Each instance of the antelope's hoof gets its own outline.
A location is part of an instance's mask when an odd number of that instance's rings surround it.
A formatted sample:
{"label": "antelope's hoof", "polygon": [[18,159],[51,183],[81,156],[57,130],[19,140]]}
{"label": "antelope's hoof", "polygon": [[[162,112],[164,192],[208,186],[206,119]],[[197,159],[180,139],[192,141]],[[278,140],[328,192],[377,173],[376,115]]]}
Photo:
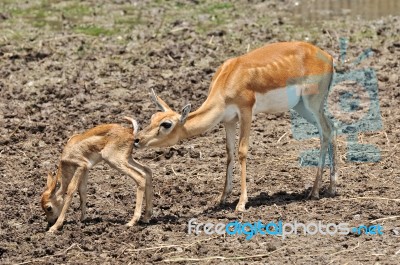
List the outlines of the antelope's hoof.
{"label": "antelope's hoof", "polygon": [[129,222],[126,224],[126,226],[131,227],[137,224],[139,220],[139,218],[135,218],[133,219]]}
{"label": "antelope's hoof", "polygon": [[236,207],[236,212],[245,212],[246,211],[244,202],[243,204],[238,204]]}
{"label": "antelope's hoof", "polygon": [[82,215],[80,219],[81,222],[84,222],[86,219],[86,215]]}
{"label": "antelope's hoof", "polygon": [[215,202],[215,204],[216,206],[223,205],[226,203],[226,195],[225,197],[222,193],[217,199]]}

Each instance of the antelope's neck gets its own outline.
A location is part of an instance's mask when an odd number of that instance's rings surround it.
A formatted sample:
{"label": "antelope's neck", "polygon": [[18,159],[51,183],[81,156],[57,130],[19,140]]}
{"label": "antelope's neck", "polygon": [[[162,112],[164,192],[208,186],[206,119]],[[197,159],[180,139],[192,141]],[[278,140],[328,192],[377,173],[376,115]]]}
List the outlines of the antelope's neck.
{"label": "antelope's neck", "polygon": [[223,119],[224,111],[224,102],[219,102],[215,98],[214,100],[207,98],[207,100],[202,104],[200,108],[195,111],[190,113],[183,127],[183,133],[182,138],[189,138],[194,136],[199,135],[209,130],[215,126]]}

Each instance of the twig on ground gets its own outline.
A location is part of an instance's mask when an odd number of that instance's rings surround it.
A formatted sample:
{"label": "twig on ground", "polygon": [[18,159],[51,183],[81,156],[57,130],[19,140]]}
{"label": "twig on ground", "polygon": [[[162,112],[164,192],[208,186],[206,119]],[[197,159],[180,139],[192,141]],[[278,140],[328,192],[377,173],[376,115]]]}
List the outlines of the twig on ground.
{"label": "twig on ground", "polygon": [[178,28],[177,28],[170,30],[171,33],[180,31],[190,29],[187,27],[180,27]]}
{"label": "twig on ground", "polygon": [[277,141],[278,144],[282,139],[282,138],[288,134],[288,132],[285,132]]}
{"label": "twig on ground", "polygon": [[150,160],[151,161],[153,161],[164,155],[165,154],[161,154],[156,157]]}
{"label": "twig on ground", "polygon": [[209,42],[210,46],[211,45],[214,37],[214,35],[211,35]]}
{"label": "twig on ground", "polygon": [[172,165],[171,168],[175,176],[179,176],[178,175],[174,169]]}
{"label": "twig on ground", "polygon": [[26,120],[22,120],[16,127],[13,131],[9,136],[9,138],[10,140],[15,133],[16,133],[19,128],[25,121]]}
{"label": "twig on ground", "polygon": [[[315,254],[310,253],[308,254],[297,255],[293,255],[293,257],[313,257],[328,256],[333,256],[342,253],[346,252],[350,252],[360,247],[360,243],[358,242],[357,241],[357,245],[354,247],[350,249],[347,249],[336,252],[329,254],[325,253],[321,253],[321,251]],[[332,263],[334,262],[330,262],[330,264]]]}
{"label": "twig on ground", "polygon": [[176,63],[176,59],[175,61],[168,53],[167,57],[171,62]]}
{"label": "twig on ground", "polygon": [[55,37],[42,39],[38,39],[31,42],[33,43],[40,42],[54,41],[57,40],[61,40],[65,38],[84,37],[82,38],[93,38],[93,36],[82,34],[69,34],[71,35],[67,35]]}
{"label": "twig on ground", "polygon": [[392,219],[396,219],[400,218],[400,216],[389,216],[391,217],[386,217],[377,219],[370,221],[370,223],[374,223],[380,221],[388,220]]}
{"label": "twig on ground", "polygon": [[331,256],[336,255],[340,253],[346,252],[350,252],[358,248],[360,245],[359,241],[358,241],[356,246],[350,249],[348,249],[342,250],[328,255]]}
{"label": "twig on ground", "polygon": [[220,236],[215,236],[210,238],[194,241],[193,243],[183,244],[177,245],[179,244],[168,245],[164,245],[153,247],[137,249],[127,249],[127,251],[134,252],[145,251],[149,250],[153,250],[167,248],[179,247],[186,248],[189,246],[195,245],[196,244],[200,242],[207,241],[214,239]]}
{"label": "twig on ground", "polygon": [[387,145],[390,146],[390,141],[386,132],[386,130],[384,133],[387,141]]}
{"label": "twig on ground", "polygon": [[52,256],[58,256],[67,254],[68,251],[76,247],[80,250],[82,251],[82,250],[79,245],[80,244],[74,243],[72,245],[63,251],[55,254]]}
{"label": "twig on ground", "polygon": [[43,259],[45,258],[49,258],[53,257],[60,256],[67,254],[68,251],[76,247],[80,250],[83,251],[77,243],[73,243],[71,246],[64,250],[60,252],[53,255],[49,255],[42,257],[38,259],[35,259],[16,264],[17,265],[21,265],[33,263],[38,262],[45,262],[47,261]]}
{"label": "twig on ground", "polygon": [[391,201],[400,202],[400,199],[389,198],[379,197],[355,197],[351,198],[343,198],[335,200],[333,201],[344,201],[361,200],[384,200]]}
{"label": "twig on ground", "polygon": [[14,265],[21,265],[28,264],[36,262],[43,262],[44,264],[45,260],[41,259],[33,259],[35,260],[26,261],[21,263],[17,263]]}
{"label": "twig on ground", "polygon": [[274,253],[284,249],[288,247],[287,246],[283,246],[285,247],[282,247],[273,251],[263,254],[254,255],[246,256],[235,256],[231,257],[217,256],[213,256],[202,258],[195,258],[177,257],[173,258],[164,260],[164,262],[172,262],[191,261],[206,261],[215,259],[226,260],[239,260],[244,259],[259,258],[266,257]]}

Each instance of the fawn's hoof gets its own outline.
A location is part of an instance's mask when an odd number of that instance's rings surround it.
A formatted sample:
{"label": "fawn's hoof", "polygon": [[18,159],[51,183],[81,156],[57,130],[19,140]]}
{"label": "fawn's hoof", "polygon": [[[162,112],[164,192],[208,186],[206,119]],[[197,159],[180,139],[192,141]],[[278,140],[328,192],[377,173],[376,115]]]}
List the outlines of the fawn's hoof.
{"label": "fawn's hoof", "polygon": [[307,199],[312,200],[319,200],[319,193],[312,192],[311,191],[307,197]]}
{"label": "fawn's hoof", "polygon": [[57,232],[58,228],[53,226],[46,232],[51,233],[53,233]]}
{"label": "fawn's hoof", "polygon": [[148,217],[144,216],[142,219],[142,222],[146,223],[150,223],[151,217],[152,216]]}
{"label": "fawn's hoof", "polygon": [[137,224],[137,220],[136,222],[129,222],[125,225],[128,227],[131,227]]}
{"label": "fawn's hoof", "polygon": [[328,188],[328,190],[326,192],[326,196],[329,197],[334,197],[338,195],[339,195],[339,194],[335,188]]}

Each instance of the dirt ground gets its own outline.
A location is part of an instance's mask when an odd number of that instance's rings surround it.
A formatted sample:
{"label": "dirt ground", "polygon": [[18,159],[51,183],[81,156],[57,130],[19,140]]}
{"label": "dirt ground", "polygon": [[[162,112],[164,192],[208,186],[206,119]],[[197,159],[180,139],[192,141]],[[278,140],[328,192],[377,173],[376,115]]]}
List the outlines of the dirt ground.
{"label": "dirt ground", "polygon": [[[311,24],[305,24],[292,20],[295,1],[283,0],[219,2],[211,1],[94,1],[19,1],[5,0],[0,6],[0,264],[148,264],[152,263],[249,264],[331,264],[400,264],[400,169],[399,164],[400,114],[399,103],[400,17],[390,16],[370,21],[345,15]],[[216,207],[215,201],[222,190],[225,173],[225,137],[223,127],[219,126],[205,134],[170,148],[134,151],[133,157],[153,169],[154,213],[150,223],[128,228],[124,225],[133,215],[136,185],[132,181],[104,164],[97,165],[89,174],[88,195],[88,219],[83,224],[79,220],[79,199],[75,197],[62,230],[54,234],[46,233],[46,222],[39,203],[48,171],[54,172],[63,147],[70,136],[102,123],[123,123],[122,116],[136,117],[144,127],[155,110],[147,91],[151,87],[177,111],[190,101],[195,109],[206,99],[209,84],[215,70],[223,61],[268,43],[290,40],[306,40],[333,54],[338,69],[349,71],[371,68],[376,72],[382,128],[369,132],[359,132],[356,137],[360,143],[373,145],[381,151],[379,162],[349,162],[346,135],[339,135],[339,196],[312,201],[305,198],[313,183],[316,167],[300,167],[299,156],[302,151],[319,147],[319,139],[315,137],[299,140],[293,136],[289,113],[272,115],[260,114],[254,118],[248,162],[248,195],[247,212],[238,214],[234,211],[240,190],[237,164],[234,171],[234,188],[225,205]],[[196,217],[198,222],[225,223],[237,220],[244,222],[264,221],[348,223],[352,226],[378,224],[383,226],[384,235],[292,235],[287,238],[258,235],[247,241],[243,236],[188,234],[188,221]],[[348,39],[347,55],[343,64],[339,60],[339,38]],[[364,50],[370,48],[374,54],[356,65],[352,64]],[[324,188],[328,185],[328,173],[324,177]],[[339,104],[332,94],[331,104]]]}

